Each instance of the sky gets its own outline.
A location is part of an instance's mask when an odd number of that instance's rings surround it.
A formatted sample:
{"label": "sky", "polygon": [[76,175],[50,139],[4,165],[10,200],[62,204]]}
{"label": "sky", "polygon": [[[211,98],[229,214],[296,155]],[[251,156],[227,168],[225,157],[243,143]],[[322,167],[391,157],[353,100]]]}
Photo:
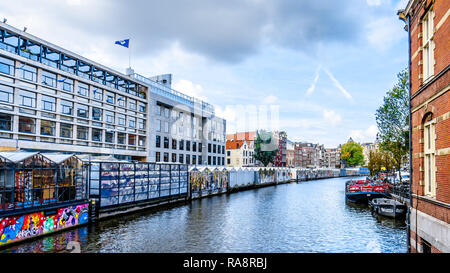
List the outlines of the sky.
{"label": "sky", "polygon": [[[97,62],[123,73],[129,65],[129,54],[131,54],[131,66],[136,73],[149,76],[172,73],[172,88],[189,95],[197,97],[215,106],[216,115],[227,120],[227,133],[259,129],[286,131],[290,140],[319,143],[331,148],[346,142],[350,136],[357,142],[374,142],[377,132],[375,111],[382,104],[384,95],[397,82],[397,73],[407,67],[408,55],[407,32],[403,29],[404,23],[398,19],[397,11],[405,7],[408,0],[283,0],[132,0],[1,0],[0,5],[0,18],[6,18],[8,24],[20,29],[27,26],[27,32]],[[130,38],[130,50],[113,42]]]}

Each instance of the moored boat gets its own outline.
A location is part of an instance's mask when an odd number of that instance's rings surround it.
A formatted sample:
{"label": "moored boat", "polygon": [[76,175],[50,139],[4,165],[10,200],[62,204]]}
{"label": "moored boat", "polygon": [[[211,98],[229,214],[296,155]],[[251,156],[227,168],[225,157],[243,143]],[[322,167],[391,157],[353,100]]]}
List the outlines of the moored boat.
{"label": "moored boat", "polygon": [[361,180],[353,181],[347,181],[345,190],[346,200],[347,200],[353,203],[368,203],[368,201],[377,198],[382,198],[388,196],[385,185],[369,180]]}
{"label": "moored boat", "polygon": [[372,199],[369,203],[369,206],[378,214],[383,216],[395,218],[400,218],[405,216],[406,212],[406,205],[405,205],[398,201],[393,199],[385,198],[374,198],[376,199]]}

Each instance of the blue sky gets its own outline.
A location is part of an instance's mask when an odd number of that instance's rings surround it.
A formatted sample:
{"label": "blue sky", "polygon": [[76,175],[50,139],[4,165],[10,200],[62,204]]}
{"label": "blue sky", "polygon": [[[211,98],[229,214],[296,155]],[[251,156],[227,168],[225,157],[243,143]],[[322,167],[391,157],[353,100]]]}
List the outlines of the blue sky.
{"label": "blue sky", "polygon": [[[113,41],[130,38],[132,65],[136,72],[145,76],[173,73],[173,87],[181,92],[201,98],[216,106],[216,114],[227,119],[228,132],[253,130],[259,127],[276,128],[287,131],[289,139],[296,141],[308,141],[334,147],[351,137],[360,142],[373,142],[376,134],[375,110],[381,105],[384,94],[396,83],[396,74],[406,67],[408,58],[407,34],[396,14],[398,9],[405,7],[407,0],[285,1],[266,0],[194,1],[136,1],[100,0],[96,1],[78,0],[59,1],[53,0],[32,1],[28,0],[2,0],[0,4],[0,17],[8,18],[8,23],[20,29],[26,26],[30,33],[122,72],[128,67],[128,50],[116,45]],[[273,123],[266,124],[261,120],[255,120],[254,111],[272,108]]]}

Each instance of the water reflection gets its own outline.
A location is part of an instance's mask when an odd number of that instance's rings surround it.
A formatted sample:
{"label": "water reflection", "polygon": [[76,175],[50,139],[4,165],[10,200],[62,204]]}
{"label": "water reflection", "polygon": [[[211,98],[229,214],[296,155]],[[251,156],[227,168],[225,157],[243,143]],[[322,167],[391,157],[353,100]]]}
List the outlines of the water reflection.
{"label": "water reflection", "polygon": [[179,205],[163,210],[153,210],[100,222],[93,227],[85,227],[60,233],[10,248],[6,252],[70,252],[66,245],[71,241],[79,242],[81,252],[406,252],[406,227],[404,219],[396,220],[373,215],[366,205],[345,204],[344,187],[346,179],[338,178],[281,185],[197,200],[185,205]]}

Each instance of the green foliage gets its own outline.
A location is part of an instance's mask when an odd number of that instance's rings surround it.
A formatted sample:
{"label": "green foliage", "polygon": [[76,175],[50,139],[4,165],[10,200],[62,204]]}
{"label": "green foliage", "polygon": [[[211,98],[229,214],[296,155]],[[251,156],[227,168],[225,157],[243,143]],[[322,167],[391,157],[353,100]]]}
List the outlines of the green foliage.
{"label": "green foliage", "polygon": [[375,115],[377,124],[379,131],[380,146],[381,150],[389,153],[395,159],[397,169],[400,171],[401,164],[409,152],[409,80],[407,70],[405,69],[397,75],[398,81],[391,90],[389,90],[384,98],[383,105],[378,108]]}
{"label": "green foliage", "polygon": [[363,150],[362,146],[357,143],[353,142],[348,142],[341,147],[341,159],[344,160],[344,164],[351,167],[364,165],[363,164],[365,163],[364,159]]}
{"label": "green foliage", "polygon": [[370,175],[374,175],[381,171],[382,167],[386,168],[387,173],[388,172],[394,169],[395,164],[396,166],[396,161],[391,157],[389,153],[383,151],[377,150],[375,151],[370,151],[369,156],[368,168],[370,171]]}
{"label": "green foliage", "polygon": [[278,145],[274,140],[271,133],[270,133],[263,131],[258,131],[257,133],[257,137],[255,141],[255,147],[254,158],[259,161],[265,166],[266,166],[270,163],[274,163],[274,159],[278,151]]}

